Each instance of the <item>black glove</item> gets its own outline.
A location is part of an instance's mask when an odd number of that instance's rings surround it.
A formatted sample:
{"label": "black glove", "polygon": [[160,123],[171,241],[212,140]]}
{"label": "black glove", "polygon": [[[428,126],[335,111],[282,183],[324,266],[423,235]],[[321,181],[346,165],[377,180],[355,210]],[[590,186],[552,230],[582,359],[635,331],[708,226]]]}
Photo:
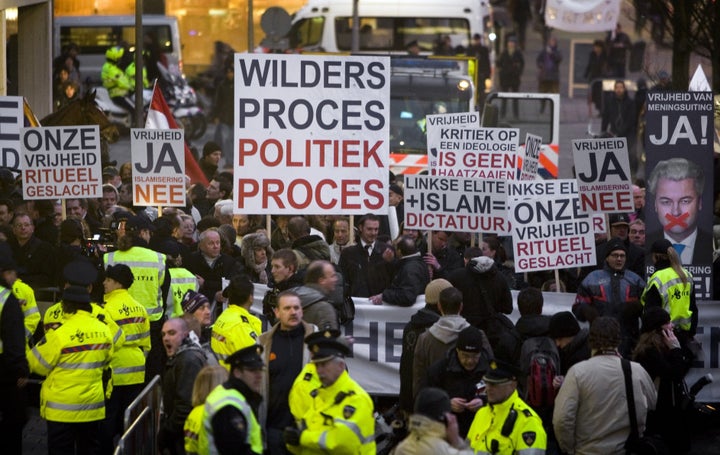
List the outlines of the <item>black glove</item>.
{"label": "black glove", "polygon": [[301,430],[295,427],[286,427],[283,432],[283,441],[288,445],[298,446],[300,443]]}

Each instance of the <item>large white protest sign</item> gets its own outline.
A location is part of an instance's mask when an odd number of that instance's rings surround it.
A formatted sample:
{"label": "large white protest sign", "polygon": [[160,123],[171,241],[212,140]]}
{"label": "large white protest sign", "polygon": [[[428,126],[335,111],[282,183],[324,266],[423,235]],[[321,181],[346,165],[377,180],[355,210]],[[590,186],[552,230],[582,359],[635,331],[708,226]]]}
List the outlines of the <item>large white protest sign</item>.
{"label": "large white protest sign", "polygon": [[634,212],[634,207],[631,178],[626,137],[600,139],[579,139],[571,141],[582,211],[587,212],[605,213]]}
{"label": "large white protest sign", "polygon": [[520,170],[519,180],[534,180],[537,178],[539,161],[542,145],[542,137],[530,133],[526,133],[525,146],[522,153],[522,164]]}
{"label": "large white protest sign", "polygon": [[0,167],[9,169],[18,173],[21,167],[20,154],[20,130],[23,126],[24,119],[23,112],[23,98],[15,96],[0,97]]}
{"label": "large white protest sign", "polygon": [[265,54],[235,54],[235,141],[236,145],[234,207],[235,212],[262,214],[325,213],[347,214],[363,212],[386,213],[389,157],[389,118],[390,58],[377,56],[321,56]]}
{"label": "large white protest sign", "polygon": [[133,183],[133,204],[139,206],[186,206],[185,184],[184,132],[180,129],[133,129],[131,131],[131,157],[133,169],[132,177]]}
{"label": "large white protest sign", "polygon": [[567,179],[561,180],[522,182],[508,182],[509,221],[512,227],[512,231],[516,272],[528,272],[561,268],[595,265],[596,261],[593,229],[593,216],[581,212],[576,180]]}
{"label": "large white protest sign", "polygon": [[429,165],[433,175],[454,177],[479,178],[502,180],[515,180],[516,171],[516,163],[519,135],[519,130],[515,128],[477,128],[441,127],[438,137],[428,138],[428,148],[430,156]]}
{"label": "large white protest sign", "polygon": [[24,199],[57,199],[80,198],[98,198],[102,196],[102,184],[99,129],[97,125],[87,126],[45,127],[25,128],[20,129],[21,141],[21,163],[23,195]]}
{"label": "large white protest sign", "polygon": [[510,231],[506,216],[507,204],[505,181],[420,175],[406,175],[405,180],[404,198],[405,206],[405,227],[420,230],[468,231],[489,233],[508,234]]}

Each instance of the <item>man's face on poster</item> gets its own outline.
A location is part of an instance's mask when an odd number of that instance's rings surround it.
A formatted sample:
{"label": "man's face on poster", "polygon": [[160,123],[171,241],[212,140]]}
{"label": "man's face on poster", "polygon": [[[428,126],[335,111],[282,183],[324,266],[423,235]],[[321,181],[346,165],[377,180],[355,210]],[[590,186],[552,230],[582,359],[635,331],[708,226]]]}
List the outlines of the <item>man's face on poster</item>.
{"label": "man's face on poster", "polygon": [[698,214],[702,207],[701,195],[696,192],[693,178],[676,181],[660,177],[657,184],[655,199],[655,209],[658,215],[658,219],[664,230],[669,236],[677,241],[681,241],[691,234],[696,227]]}

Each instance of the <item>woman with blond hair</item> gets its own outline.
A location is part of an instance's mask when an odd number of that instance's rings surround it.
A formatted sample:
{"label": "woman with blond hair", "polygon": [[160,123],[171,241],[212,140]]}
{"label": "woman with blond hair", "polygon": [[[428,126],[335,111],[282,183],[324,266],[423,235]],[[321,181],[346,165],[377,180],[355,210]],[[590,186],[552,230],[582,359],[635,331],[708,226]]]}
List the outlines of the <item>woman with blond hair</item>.
{"label": "woman with blond hair", "polygon": [[217,365],[202,367],[195,380],[191,397],[193,408],[186,420],[184,426],[184,446],[187,455],[198,454],[198,435],[202,425],[204,404],[207,397],[214,388],[226,381],[228,377],[228,372],[224,367]]}
{"label": "woman with blond hair", "polygon": [[655,271],[648,281],[641,298],[642,302],[646,309],[653,307],[659,307],[667,311],[675,328],[675,333],[683,348],[688,348],[696,333],[698,324],[698,309],[695,298],[692,274],[682,267],[679,255],[669,240],[665,239],[659,239],[652,244],[651,250]]}

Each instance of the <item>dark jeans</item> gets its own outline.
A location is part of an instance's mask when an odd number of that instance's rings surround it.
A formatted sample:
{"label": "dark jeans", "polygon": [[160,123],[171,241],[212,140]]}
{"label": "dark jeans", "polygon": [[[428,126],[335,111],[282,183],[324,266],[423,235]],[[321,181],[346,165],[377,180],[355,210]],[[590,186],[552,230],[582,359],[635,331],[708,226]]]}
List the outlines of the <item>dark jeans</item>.
{"label": "dark jeans", "polygon": [[99,439],[98,438],[101,421],[74,423],[47,421],[48,442],[48,455],[94,455],[100,453]]}

